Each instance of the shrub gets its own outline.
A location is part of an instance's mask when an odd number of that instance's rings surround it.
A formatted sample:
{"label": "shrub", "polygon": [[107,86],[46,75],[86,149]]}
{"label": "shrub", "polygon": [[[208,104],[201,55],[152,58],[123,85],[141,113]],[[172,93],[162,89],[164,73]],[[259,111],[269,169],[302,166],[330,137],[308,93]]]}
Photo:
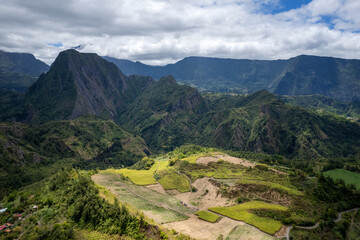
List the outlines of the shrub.
{"label": "shrub", "polygon": [[260,170],[264,171],[268,171],[269,169],[267,165],[263,164],[257,164],[255,167]]}

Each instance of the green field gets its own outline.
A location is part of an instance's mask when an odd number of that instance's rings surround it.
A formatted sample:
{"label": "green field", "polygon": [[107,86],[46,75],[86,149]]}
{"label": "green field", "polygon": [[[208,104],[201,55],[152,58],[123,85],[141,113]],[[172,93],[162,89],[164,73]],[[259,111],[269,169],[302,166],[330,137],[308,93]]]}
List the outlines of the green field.
{"label": "green field", "polygon": [[230,207],[217,207],[209,208],[209,210],[237,220],[242,221],[254,226],[267,233],[272,234],[276,233],[282,226],[281,222],[268,218],[260,217],[250,212],[252,210],[265,210],[286,211],[289,209],[285,207],[280,205],[271,204],[259,201],[251,201],[253,202],[248,202],[238,205]]}
{"label": "green field", "polygon": [[212,223],[216,222],[220,217],[217,215],[213,213],[206,211],[200,211],[193,213],[198,216],[198,218]]}
{"label": "green field", "polygon": [[158,172],[157,174],[159,177],[158,182],[162,185],[165,190],[170,190],[175,189],[179,191],[180,192],[186,192],[190,191],[190,186],[189,179],[184,175],[177,172],[176,171],[176,170],[172,168],[167,168],[169,169],[164,169]]}
{"label": "green field", "polygon": [[337,179],[342,179],[346,184],[351,185],[349,184],[354,184],[357,189],[360,190],[360,174],[346,170],[342,169],[335,169],[331,170],[324,172],[324,176],[333,178],[334,179],[339,180]]}
{"label": "green field", "polygon": [[138,185],[146,185],[155,184],[157,183],[154,177],[154,173],[159,170],[167,168],[168,164],[168,161],[158,161],[148,170],[138,170],[123,168],[125,169],[109,169],[102,171],[105,175],[106,173],[117,174],[121,174],[128,178],[134,183]]}

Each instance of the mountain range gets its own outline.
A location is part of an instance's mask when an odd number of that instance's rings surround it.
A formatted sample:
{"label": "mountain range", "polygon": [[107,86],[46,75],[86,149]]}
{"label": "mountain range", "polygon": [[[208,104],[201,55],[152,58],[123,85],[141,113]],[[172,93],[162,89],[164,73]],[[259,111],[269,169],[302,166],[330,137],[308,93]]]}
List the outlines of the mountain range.
{"label": "mountain range", "polygon": [[360,140],[360,125],[349,121],[323,116],[300,107],[288,105],[264,89],[247,96],[242,95],[202,94],[196,89],[189,86],[177,84],[172,76],[163,77],[157,81],[151,78],[136,75],[126,76],[113,64],[95,54],[81,53],[74,50],[68,50],[60,53],[48,72],[40,76],[36,83],[31,86],[25,95],[19,96],[16,101],[0,100],[13,111],[5,111],[0,114],[1,119],[9,119],[36,124],[57,120],[69,120],[89,116],[113,120],[127,131],[143,138],[152,151],[167,151],[183,144],[196,144],[236,150],[255,151],[281,155],[293,158],[299,157],[310,158],[323,157],[350,156],[359,152]]}
{"label": "mountain range", "polygon": [[273,93],[283,95],[309,95],[318,94],[328,96],[343,101],[351,101],[360,99],[360,60],[351,60],[329,57],[321,57],[315,56],[301,55],[296,57],[285,60],[257,60],[235,59],[228,59],[201,57],[188,57],[173,64],[169,64],[165,66],[152,66],[143,64],[139,62],[135,62],[108,57],[103,57],[107,60],[113,62],[127,75],[135,74],[153,77],[155,79],[160,79],[162,76],[171,75],[180,83],[186,84],[197,88],[202,91],[225,92],[252,93],[259,90],[265,89]]}

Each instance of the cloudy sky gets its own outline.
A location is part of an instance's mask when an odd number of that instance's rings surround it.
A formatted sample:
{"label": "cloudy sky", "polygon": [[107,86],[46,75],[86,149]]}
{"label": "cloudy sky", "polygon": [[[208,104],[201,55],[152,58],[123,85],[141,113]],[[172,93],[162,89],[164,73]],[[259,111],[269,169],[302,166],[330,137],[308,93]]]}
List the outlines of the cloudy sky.
{"label": "cloudy sky", "polygon": [[203,56],[229,58],[266,59],[284,59],[304,54],[360,59],[360,0],[218,0],[85,0],[0,0],[0,50],[32,53],[38,58],[50,64],[60,51],[77,46],[84,52],[96,52],[97,54],[139,61],[150,64],[161,65],[174,62],[187,56]]}

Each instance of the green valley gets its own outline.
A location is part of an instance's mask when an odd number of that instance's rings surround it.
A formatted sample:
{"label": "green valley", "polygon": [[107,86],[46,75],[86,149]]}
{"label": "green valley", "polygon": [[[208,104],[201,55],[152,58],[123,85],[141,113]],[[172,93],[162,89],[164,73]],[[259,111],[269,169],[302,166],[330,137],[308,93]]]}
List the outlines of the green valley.
{"label": "green valley", "polygon": [[[357,102],[346,103],[323,96],[278,96],[265,90],[255,91],[251,94],[212,92],[202,92],[195,88],[177,83],[173,76],[161,76],[159,80],[139,75],[126,76],[115,65],[92,53],[83,53],[70,49],[60,53],[48,71],[42,74],[25,93],[4,88],[0,94],[0,239],[176,239],[180,240],[201,239],[221,240],[230,239],[356,239],[360,234],[359,221],[360,128]],[[319,90],[319,86],[311,85],[315,78],[307,76],[314,71],[322,82],[331,76],[318,66],[308,66],[314,59],[306,55],[292,60],[291,70],[283,61],[278,61],[278,75],[285,67],[288,71],[271,90],[296,93],[297,84],[301,76],[307,79],[298,91]],[[323,64],[334,62],[345,68],[340,60],[323,58]],[[263,63],[251,61],[252,69],[256,69]],[[271,78],[259,70],[256,74],[265,79]],[[274,63],[266,62],[267,69]]]}

